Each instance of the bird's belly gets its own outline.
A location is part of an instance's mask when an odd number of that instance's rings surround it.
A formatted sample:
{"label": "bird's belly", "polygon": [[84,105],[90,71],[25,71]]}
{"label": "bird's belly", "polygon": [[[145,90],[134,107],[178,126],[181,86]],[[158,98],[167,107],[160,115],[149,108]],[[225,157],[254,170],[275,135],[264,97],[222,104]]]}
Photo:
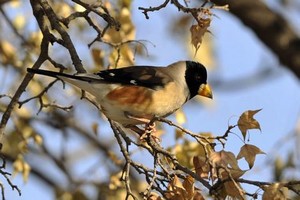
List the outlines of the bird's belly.
{"label": "bird's belly", "polygon": [[[168,115],[174,112],[184,104],[186,100],[185,98],[178,98],[186,95],[176,95],[178,94],[176,90],[170,90],[171,88],[166,88],[158,90],[153,93],[153,89],[147,89],[140,87],[135,87],[131,86],[129,87],[121,87],[115,89],[107,95],[103,100],[101,105],[103,109],[104,113],[107,117],[124,125],[132,124],[133,125],[140,124],[142,123],[134,119],[129,118],[127,114],[140,118],[151,119],[154,117],[163,117]],[[171,84],[169,87],[173,87]]]}

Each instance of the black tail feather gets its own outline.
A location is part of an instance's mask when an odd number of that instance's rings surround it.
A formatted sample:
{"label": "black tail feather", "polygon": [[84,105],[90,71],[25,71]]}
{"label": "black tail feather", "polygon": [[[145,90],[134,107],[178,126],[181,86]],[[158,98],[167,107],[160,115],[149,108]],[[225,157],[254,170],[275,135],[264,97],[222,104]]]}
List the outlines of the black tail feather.
{"label": "black tail feather", "polygon": [[60,78],[64,77],[72,79],[77,80],[88,82],[104,82],[100,77],[98,78],[90,77],[86,76],[72,75],[59,72],[50,71],[46,70],[38,69],[27,68],[27,71],[28,73],[37,74],[48,76],[56,78]]}
{"label": "black tail feather", "polygon": [[59,78],[59,76],[64,77],[66,77],[76,79],[76,76],[63,73],[59,72],[50,71],[46,70],[38,69],[27,68],[27,72],[34,74],[38,74],[52,77]]}

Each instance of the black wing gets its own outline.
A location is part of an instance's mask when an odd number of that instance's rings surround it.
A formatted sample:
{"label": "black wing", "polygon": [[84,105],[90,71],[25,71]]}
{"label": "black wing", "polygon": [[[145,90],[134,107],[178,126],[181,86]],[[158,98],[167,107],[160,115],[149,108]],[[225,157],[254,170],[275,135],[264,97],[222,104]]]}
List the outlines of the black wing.
{"label": "black wing", "polygon": [[79,80],[91,83],[111,83],[129,85],[134,85],[141,86],[153,89],[155,89],[158,87],[162,87],[172,80],[168,75],[164,73],[161,67],[141,66],[132,66],[130,67],[120,68],[101,71],[96,73],[92,76],[87,74],[72,75],[59,72],[37,69],[28,68],[27,71],[30,73],[35,73],[39,74],[58,78],[61,77],[66,77],[72,79]]}
{"label": "black wing", "polygon": [[143,66],[134,66],[130,67],[114,69],[113,69],[101,71],[95,74],[102,78],[102,81],[110,83],[116,83],[130,85],[134,85],[141,86],[149,88],[154,89],[158,87],[162,87],[172,80],[167,74],[163,73],[161,68],[159,67]]}

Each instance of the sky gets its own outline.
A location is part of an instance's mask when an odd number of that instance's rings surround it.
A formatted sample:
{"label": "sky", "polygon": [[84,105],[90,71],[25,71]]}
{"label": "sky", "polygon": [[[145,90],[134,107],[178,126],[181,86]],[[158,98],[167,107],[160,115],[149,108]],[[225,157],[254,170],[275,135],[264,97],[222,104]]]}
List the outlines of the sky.
{"label": "sky", "polygon": [[[245,177],[258,180],[268,180],[271,173],[264,169],[272,157],[274,152],[284,156],[295,144],[288,140],[286,144],[278,142],[292,132],[299,121],[300,101],[299,80],[288,70],[281,65],[271,51],[259,41],[253,32],[232,15],[222,11],[215,11],[217,16],[213,20],[210,29],[212,33],[215,59],[215,67],[209,71],[209,78],[208,82],[212,85],[214,93],[214,100],[202,100],[202,105],[194,101],[187,103],[183,108],[187,116],[187,123],[183,126],[195,132],[204,131],[211,132],[217,135],[222,135],[230,124],[235,124],[240,114],[247,110],[263,109],[254,117],[260,122],[261,131],[251,130],[250,143],[256,145],[267,154],[259,155],[254,170],[259,173],[251,173]],[[157,65],[166,65],[178,60],[192,59],[182,42],[169,34],[168,30],[170,26],[169,21],[178,14],[176,8],[149,13],[150,19],[146,20],[141,12],[135,8],[141,6],[139,1],[133,1],[133,17],[137,32],[136,38],[149,40],[154,45],[147,45],[150,57],[136,57],[136,64]],[[44,187],[37,191],[31,181],[36,183],[35,178],[31,178],[29,183],[24,184],[20,175],[12,180],[22,189],[22,197],[18,198],[17,193],[6,186],[7,199],[19,199],[26,200],[32,199],[32,194],[36,199],[53,200],[50,190]],[[237,152],[243,144],[238,137],[232,136],[225,150]],[[261,70],[265,70],[270,72],[267,79],[246,79]],[[299,21],[300,17],[291,9],[290,13],[295,21]],[[167,135],[162,137],[162,145],[170,145]],[[240,85],[233,80],[246,80],[245,84]],[[274,2],[271,7],[280,8]],[[93,114],[90,118],[96,118]]]}

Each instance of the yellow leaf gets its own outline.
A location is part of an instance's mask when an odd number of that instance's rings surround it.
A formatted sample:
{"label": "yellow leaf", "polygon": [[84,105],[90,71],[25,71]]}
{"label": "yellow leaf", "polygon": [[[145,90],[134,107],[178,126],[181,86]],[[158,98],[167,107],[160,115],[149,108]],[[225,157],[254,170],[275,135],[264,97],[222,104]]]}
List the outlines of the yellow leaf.
{"label": "yellow leaf", "polygon": [[24,160],[22,155],[20,153],[17,157],[17,158],[13,163],[13,176],[14,176],[18,173],[22,172],[23,168],[23,160]]}
{"label": "yellow leaf", "polygon": [[177,158],[180,163],[181,164],[187,167],[192,168],[193,166],[193,160],[194,156],[200,156],[205,157],[207,150],[207,154],[211,154],[210,153],[212,150],[212,148],[209,143],[206,143],[206,144],[205,148],[197,142],[185,141],[183,142],[185,143],[178,145],[176,145],[174,149],[174,152]]}
{"label": "yellow leaf", "polygon": [[118,172],[120,173],[115,174],[110,177],[109,189],[111,190],[115,190],[121,187],[122,185],[121,179],[120,178],[122,174],[122,172]]}
{"label": "yellow leaf", "polygon": [[22,155],[20,154],[19,154],[13,164],[13,176],[14,176],[19,173],[22,173],[23,178],[24,182],[27,182],[30,172],[31,168],[29,164],[26,162],[25,161]]}
{"label": "yellow leaf", "polygon": [[11,0],[13,1],[9,1],[9,3],[12,8],[16,8],[20,7],[22,2],[19,0]]}
{"label": "yellow leaf", "polygon": [[244,141],[248,130],[251,129],[257,129],[261,130],[259,122],[253,118],[254,115],[260,111],[262,110],[260,109],[258,110],[249,110],[243,113],[240,117],[238,121],[238,126],[240,130],[242,133],[244,139]]}
{"label": "yellow leaf", "polygon": [[24,183],[25,182],[29,181],[28,180],[31,169],[30,165],[28,163],[24,162],[23,171],[22,175]]}
{"label": "yellow leaf", "polygon": [[39,146],[43,144],[43,139],[40,135],[36,134],[32,137],[34,138],[34,142],[38,145],[39,145]]}
{"label": "yellow leaf", "polygon": [[15,113],[17,113],[18,116],[24,118],[30,118],[32,115],[31,111],[27,108],[23,106],[24,107],[19,108],[21,109],[17,109],[16,108]]}
{"label": "yellow leaf", "polygon": [[244,157],[245,159],[248,163],[250,170],[253,167],[255,160],[256,155],[259,154],[266,154],[257,147],[253,145],[247,144],[245,144],[245,145],[241,147],[240,151],[237,157],[237,159],[240,159]]}
{"label": "yellow leaf", "polygon": [[27,88],[29,89],[33,96],[38,95],[43,89],[42,85],[38,82],[34,80],[32,81],[31,81]]}
{"label": "yellow leaf", "polygon": [[26,21],[24,16],[22,15],[17,15],[14,19],[13,21],[13,25],[17,28],[16,29],[20,30],[24,28],[25,24]]}
{"label": "yellow leaf", "polygon": [[17,146],[18,146],[18,150],[22,153],[27,153],[28,151],[28,144],[27,140],[23,140],[19,142]]}
{"label": "yellow leaf", "polygon": [[186,121],[186,116],[182,109],[180,109],[176,111],[175,114],[176,121],[181,125],[185,123]]}
{"label": "yellow leaf", "polygon": [[267,187],[263,188],[265,192],[264,193],[262,197],[262,200],[285,200],[287,199],[282,190],[283,187],[278,183],[275,183]]}
{"label": "yellow leaf", "polygon": [[85,8],[78,4],[75,4],[74,6],[74,10],[77,12],[82,12],[86,10]]}
{"label": "yellow leaf", "polygon": [[4,64],[13,64],[16,59],[16,52],[17,52],[14,46],[9,42],[5,40],[0,41],[0,61]]}
{"label": "yellow leaf", "polygon": [[59,15],[63,17],[68,17],[72,12],[72,8],[67,3],[61,2],[59,2],[55,4],[54,3],[53,7],[57,15]]}
{"label": "yellow leaf", "polygon": [[41,41],[43,37],[43,35],[41,31],[37,31],[35,32],[31,32],[29,37],[28,41],[36,47],[38,47],[41,43]]}

